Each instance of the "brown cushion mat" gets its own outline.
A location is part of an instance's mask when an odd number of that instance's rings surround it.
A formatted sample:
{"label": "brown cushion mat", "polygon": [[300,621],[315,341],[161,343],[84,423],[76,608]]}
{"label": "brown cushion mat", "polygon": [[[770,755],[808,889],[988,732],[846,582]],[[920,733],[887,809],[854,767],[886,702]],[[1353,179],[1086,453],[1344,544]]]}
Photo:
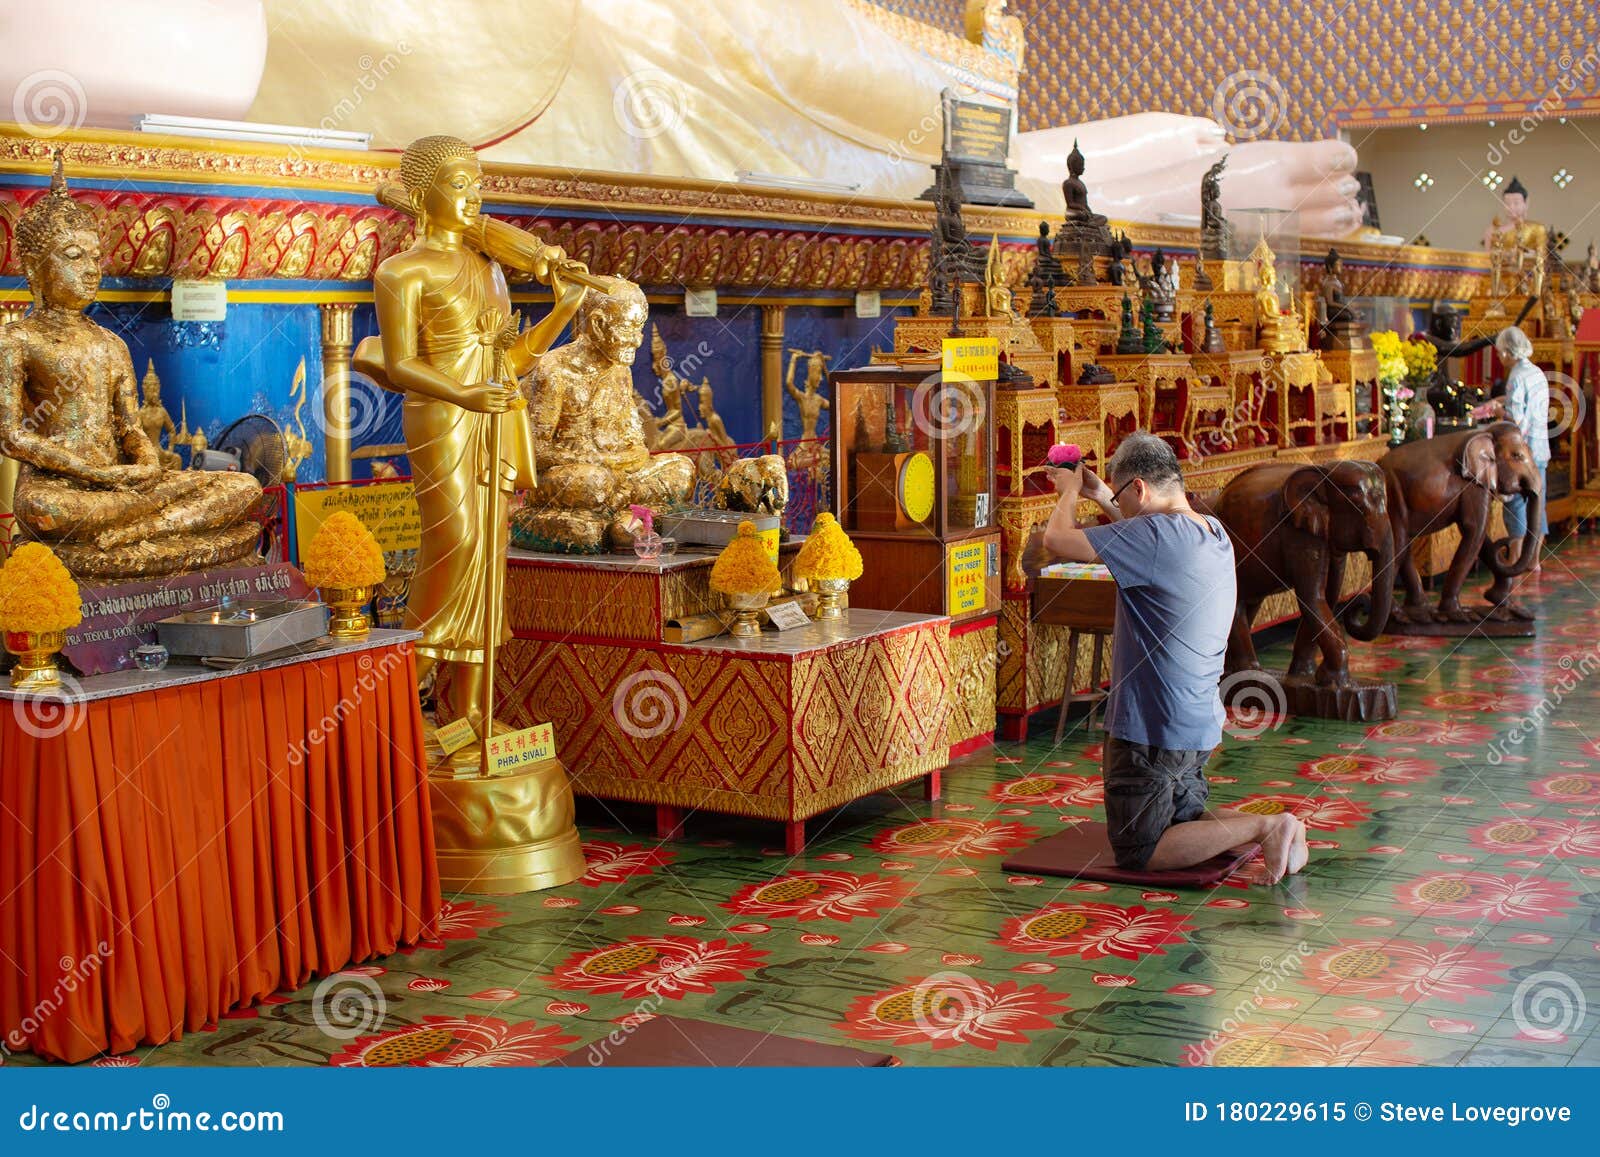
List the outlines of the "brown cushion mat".
{"label": "brown cushion mat", "polygon": [[1008,871],[1118,883],[1176,887],[1204,887],[1216,884],[1257,853],[1257,845],[1249,845],[1242,851],[1229,851],[1188,868],[1159,871],[1130,871],[1117,868],[1104,823],[1082,823],[1037,841],[1004,861],[1001,867]]}
{"label": "brown cushion mat", "polygon": [[895,1063],[892,1055],[770,1034],[760,1031],[659,1014],[630,1030],[617,1028],[621,1043],[613,1044],[605,1036],[550,1064],[556,1067],[883,1067]]}

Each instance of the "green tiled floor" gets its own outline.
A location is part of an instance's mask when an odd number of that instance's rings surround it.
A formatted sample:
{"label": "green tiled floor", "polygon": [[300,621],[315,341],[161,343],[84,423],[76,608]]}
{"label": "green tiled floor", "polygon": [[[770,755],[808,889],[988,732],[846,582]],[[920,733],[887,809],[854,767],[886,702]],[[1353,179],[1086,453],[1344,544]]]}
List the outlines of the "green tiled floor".
{"label": "green tiled floor", "polygon": [[[1252,884],[1250,871],[1214,890],[1175,892],[1012,876],[998,866],[1009,848],[1096,813],[1097,753],[1081,731],[1057,750],[1044,737],[968,757],[945,774],[946,800],[926,805],[914,790],[877,796],[813,822],[807,855],[794,860],[767,846],[778,828],[695,816],[687,840],[663,845],[590,809],[591,874],[581,883],[539,895],[454,901],[438,943],[304,989],[133,1059],[142,1064],[536,1063],[600,1040],[635,1018],[661,1012],[891,1052],[906,1064],[1058,1065],[1279,1064],[1600,1065],[1600,597],[1600,542],[1588,537],[1565,546],[1526,592],[1541,616],[1536,640],[1390,640],[1354,648],[1356,670],[1398,682],[1402,715],[1385,727],[1292,718],[1254,735],[1230,735],[1209,769],[1219,803],[1273,795],[1308,819],[1316,846],[1306,872],[1276,889]],[[1088,778],[1059,785],[1075,803],[1020,802],[1000,786],[1038,774]],[[1026,939],[1017,932],[1049,905],[1068,905]],[[1517,719],[1538,709],[1546,721],[1516,743]],[[888,833],[926,824],[917,840],[899,845]],[[1282,666],[1287,648],[1278,645],[1263,660]]]}

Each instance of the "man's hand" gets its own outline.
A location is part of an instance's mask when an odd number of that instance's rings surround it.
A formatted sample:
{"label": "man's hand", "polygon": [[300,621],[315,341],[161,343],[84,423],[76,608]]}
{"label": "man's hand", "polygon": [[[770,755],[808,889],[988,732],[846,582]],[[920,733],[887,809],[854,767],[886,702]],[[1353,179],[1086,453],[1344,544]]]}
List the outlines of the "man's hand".
{"label": "man's hand", "polygon": [[1083,478],[1079,468],[1061,468],[1046,466],[1045,472],[1059,496],[1076,500],[1083,485]]}
{"label": "man's hand", "polygon": [[1086,466],[1080,466],[1079,471],[1083,475],[1081,496],[1102,505],[1110,505],[1113,501],[1113,493],[1110,487],[1092,470]]}

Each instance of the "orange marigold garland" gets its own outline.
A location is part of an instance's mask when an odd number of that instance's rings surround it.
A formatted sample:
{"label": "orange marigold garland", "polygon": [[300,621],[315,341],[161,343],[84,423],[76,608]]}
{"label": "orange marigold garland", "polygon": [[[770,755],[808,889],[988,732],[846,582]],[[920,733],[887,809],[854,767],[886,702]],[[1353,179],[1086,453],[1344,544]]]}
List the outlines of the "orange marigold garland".
{"label": "orange marigold garland", "polygon": [[28,542],[18,547],[0,569],[0,630],[9,633],[33,633],[42,634],[70,630],[81,623],[81,600],[78,586],[67,569],[48,547],[39,542]]}
{"label": "orange marigold garland", "polygon": [[859,578],[864,570],[860,552],[831,513],[821,513],[817,518],[795,561],[794,577],[810,580],[842,579],[852,581]]}
{"label": "orange marigold garland", "polygon": [[306,553],[304,572],[307,582],[313,586],[325,589],[351,589],[375,586],[386,578],[386,567],[380,546],[358,517],[346,511],[338,511],[328,516],[314,537]]}
{"label": "orange marigold garland", "polygon": [[722,550],[712,568],[710,586],[721,593],[739,595],[754,595],[772,591],[780,584],[781,577],[753,523],[747,520],[740,523],[736,537]]}

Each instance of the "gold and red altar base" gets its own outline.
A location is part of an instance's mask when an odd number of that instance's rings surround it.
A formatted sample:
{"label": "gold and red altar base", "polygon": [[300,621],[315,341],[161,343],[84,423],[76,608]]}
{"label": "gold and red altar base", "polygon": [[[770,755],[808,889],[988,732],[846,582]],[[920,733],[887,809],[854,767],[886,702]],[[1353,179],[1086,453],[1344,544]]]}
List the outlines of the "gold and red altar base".
{"label": "gold and red altar base", "polygon": [[690,811],[707,811],[779,822],[791,855],[804,849],[806,820],[863,796],[919,781],[924,798],[938,798],[941,771],[953,754],[988,741],[994,728],[994,616],[953,630],[947,617],[852,609],[840,624],[818,623],[784,635],[770,630],[749,641],[720,636],[691,643],[668,643],[660,637],[670,612],[698,613],[710,557],[666,564],[589,563],[527,555],[511,559],[506,602],[514,636],[498,652],[499,716],[515,728],[551,721],[576,794],[654,806],[660,836],[676,836]]}

